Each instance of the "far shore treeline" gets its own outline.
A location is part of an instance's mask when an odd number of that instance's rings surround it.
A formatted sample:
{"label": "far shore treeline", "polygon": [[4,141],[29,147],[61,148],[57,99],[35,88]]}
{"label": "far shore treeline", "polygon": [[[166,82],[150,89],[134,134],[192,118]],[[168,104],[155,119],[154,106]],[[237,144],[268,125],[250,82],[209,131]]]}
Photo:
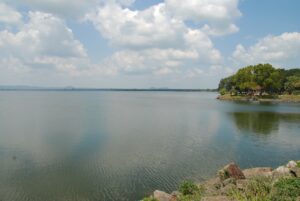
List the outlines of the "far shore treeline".
{"label": "far shore treeline", "polygon": [[238,70],[236,74],[225,78],[220,81],[218,89],[222,96],[223,94],[229,93],[232,95],[254,95],[275,94],[298,94],[300,91],[300,69],[298,68],[288,70],[282,69],[278,69],[274,68],[271,64],[259,64],[245,67]]}

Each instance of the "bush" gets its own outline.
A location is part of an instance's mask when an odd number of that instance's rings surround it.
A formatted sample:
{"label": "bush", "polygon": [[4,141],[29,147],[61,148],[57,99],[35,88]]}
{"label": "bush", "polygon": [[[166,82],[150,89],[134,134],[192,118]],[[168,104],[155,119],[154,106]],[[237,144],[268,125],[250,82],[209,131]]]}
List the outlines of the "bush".
{"label": "bush", "polygon": [[285,200],[288,201],[295,201],[298,196],[300,196],[300,179],[298,178],[282,178],[274,184],[274,188],[272,194],[272,200],[277,201]]}
{"label": "bush", "polygon": [[235,189],[233,189],[230,193],[229,191],[229,196],[233,198],[234,199],[242,201],[271,201],[270,194],[272,186],[272,183],[270,178],[264,177],[258,177],[252,179],[248,182],[243,190]]}
{"label": "bush", "polygon": [[224,88],[223,88],[218,92],[222,95],[225,95],[227,92],[228,91]]}
{"label": "bush", "polygon": [[152,197],[152,196],[148,197],[143,198],[143,200],[141,201],[159,201],[157,199]]}
{"label": "bush", "polygon": [[197,185],[190,181],[186,181],[182,183],[179,188],[179,192],[180,192],[184,195],[191,195],[197,192],[198,190],[199,192],[199,189]]}
{"label": "bush", "polygon": [[179,201],[192,201],[201,200],[202,188],[198,187],[197,185],[190,181],[186,181],[182,183],[179,188],[179,191],[182,195],[179,197]]}

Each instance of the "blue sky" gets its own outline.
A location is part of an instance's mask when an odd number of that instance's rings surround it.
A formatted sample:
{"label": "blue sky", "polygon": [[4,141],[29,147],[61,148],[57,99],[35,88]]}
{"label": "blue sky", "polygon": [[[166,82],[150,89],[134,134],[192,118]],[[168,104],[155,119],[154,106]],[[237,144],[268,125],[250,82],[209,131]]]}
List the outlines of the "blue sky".
{"label": "blue sky", "polygon": [[247,65],[267,62],[272,64],[276,67],[293,68],[300,66],[300,16],[300,1],[294,0],[285,1],[281,0],[274,1],[270,0],[163,0],[74,0],[71,4],[66,0],[0,0],[0,85],[74,86],[79,87],[106,87],[129,88],[165,87],[174,88],[212,88],[217,87],[219,79],[233,73],[239,68]]}

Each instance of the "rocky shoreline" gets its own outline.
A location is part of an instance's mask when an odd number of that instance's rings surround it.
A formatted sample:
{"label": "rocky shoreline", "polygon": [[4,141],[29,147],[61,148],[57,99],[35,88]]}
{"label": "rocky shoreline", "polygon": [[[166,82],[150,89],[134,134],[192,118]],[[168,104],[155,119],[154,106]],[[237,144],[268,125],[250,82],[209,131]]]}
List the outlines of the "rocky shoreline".
{"label": "rocky shoreline", "polygon": [[167,193],[159,190],[154,191],[152,195],[143,199],[143,201],[237,201],[241,200],[270,201],[284,200],[291,201],[300,201],[300,161],[289,161],[286,165],[273,169],[270,167],[258,167],[241,170],[235,163],[230,163],[218,171],[216,177],[206,181],[199,183],[186,182],[178,190],[171,193]]}

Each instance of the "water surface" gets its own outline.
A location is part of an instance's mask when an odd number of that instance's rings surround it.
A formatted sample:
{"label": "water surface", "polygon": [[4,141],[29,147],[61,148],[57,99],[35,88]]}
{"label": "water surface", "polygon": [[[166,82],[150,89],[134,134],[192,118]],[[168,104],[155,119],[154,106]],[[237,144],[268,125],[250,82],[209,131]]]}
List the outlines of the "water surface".
{"label": "water surface", "polygon": [[2,92],[0,94],[0,200],[7,201],[105,201],[132,201],[137,200],[157,189],[168,191],[176,189],[179,183],[184,179],[201,180],[214,176],[218,168],[233,160],[242,167],[263,166],[277,166],[291,159],[300,158],[300,104],[273,104],[245,103],[218,101],[215,93],[191,92],[95,92],[81,91],[66,92],[44,91],[40,92],[18,91]]}

